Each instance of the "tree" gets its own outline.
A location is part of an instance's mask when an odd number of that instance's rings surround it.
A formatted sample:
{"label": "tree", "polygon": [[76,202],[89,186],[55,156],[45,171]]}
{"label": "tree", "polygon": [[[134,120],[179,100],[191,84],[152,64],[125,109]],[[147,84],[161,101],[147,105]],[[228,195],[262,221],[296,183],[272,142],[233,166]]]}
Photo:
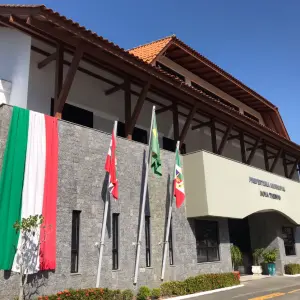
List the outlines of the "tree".
{"label": "tree", "polygon": [[[42,215],[34,215],[27,218],[22,218],[21,222],[18,221],[17,220],[13,226],[20,235],[20,242],[18,245],[17,253],[18,259],[18,264],[20,267],[19,292],[19,300],[24,300],[24,286],[27,282],[29,269],[31,263],[34,255],[37,256],[41,243],[45,242],[45,239],[41,241],[39,237],[41,230],[47,230],[46,226],[42,226],[44,218]],[[38,243],[33,243],[32,241],[38,237]]]}

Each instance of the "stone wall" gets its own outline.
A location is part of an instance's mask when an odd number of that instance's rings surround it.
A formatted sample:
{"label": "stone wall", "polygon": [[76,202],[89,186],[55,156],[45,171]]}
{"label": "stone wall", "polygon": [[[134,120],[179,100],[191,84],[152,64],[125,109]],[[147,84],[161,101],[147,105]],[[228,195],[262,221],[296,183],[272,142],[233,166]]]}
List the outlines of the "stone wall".
{"label": "stone wall", "polygon": [[[98,250],[94,244],[100,241],[100,233],[103,214],[103,203],[107,178],[103,168],[111,136],[102,132],[72,124],[64,121],[59,121],[59,172],[57,214],[57,269],[53,272],[44,272],[30,278],[31,287],[29,292],[33,294],[50,294],[66,288],[83,288],[95,286],[98,261]],[[156,177],[150,171],[146,213],[151,215],[151,223],[152,265],[149,269],[145,267],[145,236],[143,230],[140,264],[140,270],[137,287],[133,286],[134,267],[144,168],[146,145],[118,138],[117,147],[119,190],[120,200],[116,201],[112,200],[108,214],[120,213],[119,252],[119,270],[112,271],[112,262],[111,218],[108,218],[107,230],[102,268],[101,286],[123,289],[128,288],[134,289],[141,285],[146,285],[153,287],[160,285],[161,265],[167,204],[169,197],[174,159],[174,154],[166,151],[161,151],[163,166],[163,177]],[[231,272],[230,250],[227,219],[217,219],[219,223],[220,249],[221,262],[197,264],[196,245],[193,220],[187,220],[185,213],[185,205],[173,212],[174,267],[167,264],[165,280],[182,280],[189,276],[200,273],[219,272]],[[79,269],[79,274],[70,274],[71,246],[71,223],[73,210],[81,210]],[[0,271],[0,299],[12,299],[16,295],[17,283],[17,276],[7,272]],[[5,105],[0,108],[0,168],[2,160],[11,114],[11,107]]]}

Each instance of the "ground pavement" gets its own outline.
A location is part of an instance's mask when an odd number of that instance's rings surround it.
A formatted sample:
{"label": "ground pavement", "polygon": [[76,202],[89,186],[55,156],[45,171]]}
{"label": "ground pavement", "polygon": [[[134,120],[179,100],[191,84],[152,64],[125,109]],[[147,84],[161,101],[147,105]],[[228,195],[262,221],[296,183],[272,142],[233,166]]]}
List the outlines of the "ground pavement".
{"label": "ground pavement", "polygon": [[222,292],[212,294],[195,298],[192,300],[265,300],[269,299],[288,300],[300,300],[300,277],[283,277],[279,276],[277,277],[272,277],[258,280],[243,282],[244,287]]}

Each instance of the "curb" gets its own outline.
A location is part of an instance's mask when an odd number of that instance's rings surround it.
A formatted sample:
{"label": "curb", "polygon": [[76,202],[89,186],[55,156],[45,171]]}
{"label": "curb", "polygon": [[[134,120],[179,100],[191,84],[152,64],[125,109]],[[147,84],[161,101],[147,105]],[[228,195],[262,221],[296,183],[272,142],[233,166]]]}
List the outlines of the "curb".
{"label": "curb", "polygon": [[215,293],[221,292],[238,288],[245,286],[242,284],[234,286],[224,288],[216,289],[208,291],[191,294],[182,296],[175,297],[169,298],[165,298],[162,300],[181,300],[196,297],[202,296]]}
{"label": "curb", "polygon": [[283,274],[284,277],[300,277],[300,274],[291,275],[287,274]]}

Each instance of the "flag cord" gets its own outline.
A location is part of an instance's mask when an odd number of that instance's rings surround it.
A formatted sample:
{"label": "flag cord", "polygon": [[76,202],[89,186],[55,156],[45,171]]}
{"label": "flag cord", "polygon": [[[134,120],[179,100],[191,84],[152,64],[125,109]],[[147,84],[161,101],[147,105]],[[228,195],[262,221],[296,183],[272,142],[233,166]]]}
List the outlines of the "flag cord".
{"label": "flag cord", "polygon": [[172,193],[171,193],[169,209],[168,215],[166,232],[165,237],[164,247],[163,254],[162,267],[161,276],[161,280],[165,279],[164,278],[165,268],[166,261],[167,251],[168,248],[167,245],[169,242],[169,236],[171,224],[172,212],[172,207],[174,195],[174,182],[176,171],[176,153],[178,149],[179,151],[179,146],[180,142],[178,141],[177,141],[175,153],[174,167],[174,171],[172,183],[172,190],[171,188]]}
{"label": "flag cord", "polygon": [[144,221],[145,207],[146,198],[148,182],[149,166],[151,156],[150,153],[151,142],[152,138],[152,134],[153,120],[155,112],[155,106],[153,106],[152,113],[150,130],[149,137],[148,149],[146,166],[144,182],[143,193],[142,204],[140,220],[139,227],[138,238],[136,254],[135,269],[134,275],[134,279],[133,283],[135,284],[137,283],[140,254],[141,245],[142,231],[143,227],[142,225]]}
{"label": "flag cord", "polygon": [[[107,221],[108,209],[110,197],[109,189],[109,185],[110,183],[108,179],[106,194],[105,192],[105,201],[102,226],[101,234],[100,249],[99,254],[99,258],[96,283],[96,288],[99,288],[100,284],[101,273],[101,269],[103,253],[105,241],[106,225]],[[117,126],[117,121],[115,121],[114,126],[113,133],[116,138]]]}

